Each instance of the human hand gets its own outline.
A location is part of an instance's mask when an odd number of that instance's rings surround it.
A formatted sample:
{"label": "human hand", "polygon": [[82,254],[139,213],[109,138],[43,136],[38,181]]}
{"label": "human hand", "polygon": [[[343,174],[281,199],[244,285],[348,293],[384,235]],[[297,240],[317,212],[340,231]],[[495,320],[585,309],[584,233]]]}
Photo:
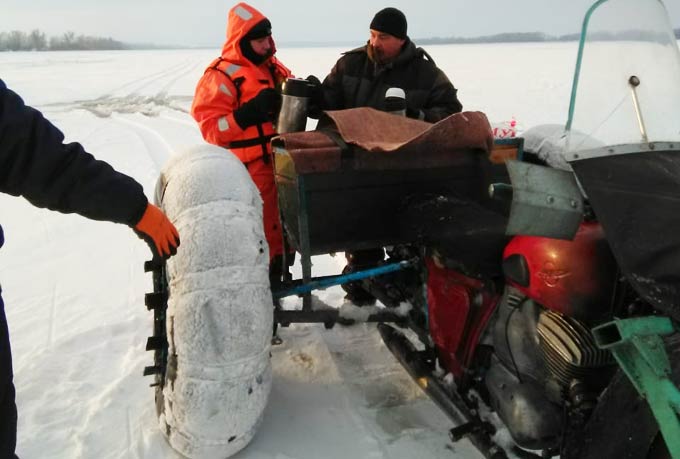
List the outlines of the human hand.
{"label": "human hand", "polygon": [[311,86],[316,87],[321,86],[322,83],[321,82],[317,77],[313,75],[310,75],[305,78],[305,79]]}
{"label": "human hand", "polygon": [[309,75],[304,79],[308,82],[310,91],[310,96],[308,108],[308,115],[310,118],[317,119],[319,118],[322,112],[323,102],[323,98],[322,83],[317,77],[313,75]]}
{"label": "human hand", "polygon": [[148,202],[145,212],[139,222],[135,225],[134,230],[136,234],[148,244],[153,254],[154,259],[158,257],[166,259],[175,254],[180,243],[179,234],[174,226],[160,208]]}
{"label": "human hand", "polygon": [[256,106],[259,111],[269,114],[278,112],[281,105],[281,94],[273,88],[264,88],[249,102]]}
{"label": "human hand", "polygon": [[425,115],[422,110],[418,109],[413,109],[407,106],[406,111],[406,117],[420,120],[424,120]]}
{"label": "human hand", "polygon": [[281,96],[274,88],[264,88],[253,98],[245,103],[238,109],[234,111],[234,117],[239,126],[243,129],[247,127],[272,121],[277,115],[281,105]]}

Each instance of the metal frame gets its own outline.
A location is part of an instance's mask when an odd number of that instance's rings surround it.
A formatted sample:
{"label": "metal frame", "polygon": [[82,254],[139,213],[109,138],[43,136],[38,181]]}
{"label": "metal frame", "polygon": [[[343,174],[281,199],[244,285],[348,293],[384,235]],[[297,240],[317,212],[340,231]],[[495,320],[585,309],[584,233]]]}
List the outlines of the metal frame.
{"label": "metal frame", "polygon": [[[306,276],[303,268],[303,279],[286,286],[281,290],[273,292],[273,298],[277,300],[291,296],[301,296],[303,300],[303,308],[299,310],[287,310],[276,308],[274,314],[275,322],[287,327],[290,323],[323,323],[330,327],[342,317],[339,309],[312,309],[311,292],[318,289],[322,290],[334,286],[391,273],[410,268],[414,265],[414,261],[404,261],[376,267],[343,275],[331,276],[326,276],[315,278],[311,277],[311,258],[308,254],[303,260],[307,259],[308,269]],[[364,320],[367,322],[406,322],[408,318],[390,308],[373,312]]]}
{"label": "metal frame", "polygon": [[[286,285],[280,290],[273,292],[273,296],[275,300],[294,295],[302,297],[302,310],[284,310],[279,308],[275,309],[275,322],[285,326],[291,323],[323,323],[327,324],[337,321],[339,314],[338,310],[313,309],[311,292],[316,289],[322,289],[389,273],[412,267],[416,261],[413,260],[391,264],[352,273],[347,275],[331,276],[314,278],[312,274],[311,247],[306,182],[306,177],[302,175],[297,175],[297,195],[299,210],[297,216],[299,253],[301,258],[302,278]],[[517,160],[521,162],[523,155],[524,138],[520,137],[495,139],[494,144],[504,146],[512,146],[517,148]],[[388,311],[369,315],[367,322],[398,322],[403,321],[404,317]],[[284,228],[282,215],[280,210],[280,227]],[[427,306],[424,314],[427,315]],[[274,162],[277,154],[274,154]]]}
{"label": "metal frame", "polygon": [[671,367],[669,357],[664,346],[663,336],[675,333],[675,328],[670,318],[653,316],[621,320],[617,319],[594,328],[593,335],[599,347],[611,351],[619,364],[642,397],[646,399],[656,419],[669,451],[674,458],[680,458],[680,392],[671,379]]}

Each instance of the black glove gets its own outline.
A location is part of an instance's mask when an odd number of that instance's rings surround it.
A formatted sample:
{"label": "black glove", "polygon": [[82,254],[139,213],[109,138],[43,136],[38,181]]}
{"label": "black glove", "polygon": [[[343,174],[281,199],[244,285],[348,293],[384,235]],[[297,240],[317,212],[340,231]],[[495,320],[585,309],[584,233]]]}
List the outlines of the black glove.
{"label": "black glove", "polygon": [[386,112],[394,112],[406,110],[406,101],[402,98],[393,97],[385,98],[384,104],[384,108]]}
{"label": "black glove", "polygon": [[321,86],[321,82],[317,77],[313,75],[310,75],[305,78],[305,79],[310,85],[314,87],[318,87]]}
{"label": "black glove", "polygon": [[425,115],[423,111],[419,109],[413,109],[407,106],[406,111],[406,117],[420,120],[424,120],[425,119]]}
{"label": "black glove", "polygon": [[322,112],[323,108],[323,98],[322,83],[317,77],[313,75],[309,75],[304,79],[308,82],[310,90],[310,96],[308,108],[308,115],[310,118],[317,119],[319,118]]}
{"label": "black glove", "polygon": [[242,129],[246,129],[247,127],[272,121],[277,115],[281,105],[281,95],[275,89],[269,88],[264,88],[254,98],[245,103],[233,113],[236,122]]}

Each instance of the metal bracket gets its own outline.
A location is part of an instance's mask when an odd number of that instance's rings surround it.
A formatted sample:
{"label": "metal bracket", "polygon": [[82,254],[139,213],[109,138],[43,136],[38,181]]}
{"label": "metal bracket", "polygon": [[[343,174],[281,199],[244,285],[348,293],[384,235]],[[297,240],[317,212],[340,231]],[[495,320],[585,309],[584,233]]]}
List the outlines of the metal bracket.
{"label": "metal bracket", "polygon": [[680,392],[670,379],[671,369],[669,358],[664,346],[662,336],[674,333],[675,329],[670,319],[665,317],[645,317],[621,320],[617,319],[594,328],[592,333],[599,348],[610,350],[639,393],[646,399],[656,419],[671,456],[675,458],[680,458]]}
{"label": "metal bracket", "polygon": [[583,198],[572,172],[516,161],[509,161],[506,163],[512,184],[512,202],[510,216],[506,233],[537,236],[571,240],[576,233],[581,222],[583,213]]}

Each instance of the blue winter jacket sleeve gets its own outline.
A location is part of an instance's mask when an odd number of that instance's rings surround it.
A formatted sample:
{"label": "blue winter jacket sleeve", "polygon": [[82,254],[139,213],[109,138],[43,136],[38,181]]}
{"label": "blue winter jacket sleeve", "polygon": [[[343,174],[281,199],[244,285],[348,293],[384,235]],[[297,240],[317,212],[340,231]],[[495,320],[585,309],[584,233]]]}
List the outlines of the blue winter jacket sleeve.
{"label": "blue winter jacket sleeve", "polygon": [[0,192],[24,197],[36,206],[67,213],[77,213],[87,218],[121,223],[133,226],[141,219],[147,204],[147,199],[140,184],[130,177],[116,171],[106,162],[97,160],[78,143],[63,144],[64,135],[38,111],[24,104],[23,100],[0,80]]}

